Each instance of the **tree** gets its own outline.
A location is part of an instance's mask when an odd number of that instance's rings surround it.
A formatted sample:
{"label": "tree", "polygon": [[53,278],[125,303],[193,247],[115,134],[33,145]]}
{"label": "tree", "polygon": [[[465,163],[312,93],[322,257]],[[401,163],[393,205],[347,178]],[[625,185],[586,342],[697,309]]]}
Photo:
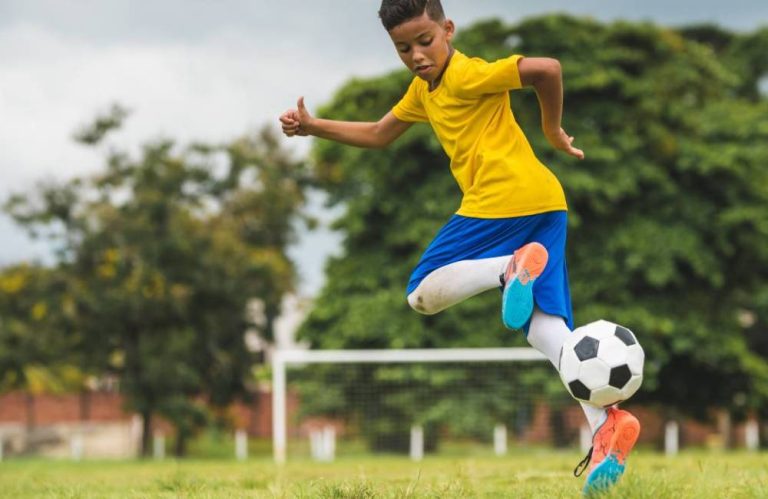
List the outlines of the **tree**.
{"label": "tree", "polygon": [[[566,86],[565,125],[588,155],[586,160],[575,164],[548,147],[540,131],[539,110],[532,92],[513,92],[513,109],[538,155],[562,180],[570,206],[569,264],[577,325],[604,317],[634,330],[647,352],[645,387],[636,401],[659,402],[700,417],[708,407],[745,403],[759,408],[768,398],[768,363],[752,349],[765,334],[768,252],[766,149],[768,105],[757,84],[765,74],[764,56],[751,43],[765,43],[765,33],[735,34],[724,31],[673,30],[646,23],[619,22],[608,24],[565,16],[546,16],[509,26],[491,19],[462,31],[455,41],[460,50],[492,60],[513,53],[557,57],[562,63]],[[427,126],[415,126],[387,151],[360,150],[325,141],[314,143],[314,167],[333,204],[344,204],[347,210],[335,226],[345,234],[343,255],[330,261],[327,268],[328,281],[300,334],[316,348],[373,348],[524,345],[523,336],[503,330],[498,321],[498,296],[489,292],[435,316],[421,317],[407,309],[403,286],[420,253],[458,205],[460,198],[439,145]],[[321,114],[332,119],[376,120],[399,99],[412,76],[401,70],[378,78],[352,81],[342,87]],[[328,376],[325,383],[337,382],[340,401],[353,392],[355,383]]]}
{"label": "tree", "polygon": [[[59,269],[68,276],[76,313],[76,334],[82,335],[88,368],[118,376],[129,407],[142,415],[144,428],[142,454],[149,454],[152,419],[156,413],[171,421],[176,429],[176,454],[184,455],[188,438],[208,420],[207,403],[222,407],[245,395],[255,358],[246,347],[243,334],[251,328],[269,341],[283,295],[293,289],[295,270],[285,251],[293,240],[296,217],[300,215],[306,178],[302,163],[288,159],[267,130],[220,146],[197,144],[181,149],[166,139],[147,144],[137,159],[117,150],[109,153],[103,172],[61,185],[42,185],[33,196],[14,196],[5,206],[15,219],[36,232],[47,232],[59,245]],[[118,106],[76,135],[80,143],[98,146],[110,130],[118,128],[128,113]],[[264,317],[250,317],[246,310],[254,300],[263,304]]]}

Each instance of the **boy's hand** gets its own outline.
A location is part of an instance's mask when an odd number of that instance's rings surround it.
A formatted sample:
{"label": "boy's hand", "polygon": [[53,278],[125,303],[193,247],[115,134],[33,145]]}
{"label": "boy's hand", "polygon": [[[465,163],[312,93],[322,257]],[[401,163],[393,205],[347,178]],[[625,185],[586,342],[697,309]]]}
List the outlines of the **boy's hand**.
{"label": "boy's hand", "polygon": [[283,113],[280,117],[283,132],[286,136],[291,137],[296,135],[303,136],[309,135],[307,128],[312,119],[312,117],[307,110],[305,106],[303,97],[299,97],[297,104],[297,109],[291,109]]}
{"label": "boy's hand", "polygon": [[574,141],[574,137],[568,135],[561,127],[557,131],[549,132],[550,133],[544,132],[547,139],[554,148],[562,151],[579,159],[584,159],[585,156],[583,151],[577,148],[573,147],[572,142]]}

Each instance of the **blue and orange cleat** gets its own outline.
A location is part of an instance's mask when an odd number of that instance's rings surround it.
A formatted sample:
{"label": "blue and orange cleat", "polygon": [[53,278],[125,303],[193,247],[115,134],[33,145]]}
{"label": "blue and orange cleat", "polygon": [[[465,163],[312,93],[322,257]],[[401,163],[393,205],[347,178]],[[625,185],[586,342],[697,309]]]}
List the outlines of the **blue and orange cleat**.
{"label": "blue and orange cleat", "polygon": [[583,491],[585,497],[605,492],[618,482],[625,470],[627,457],[637,441],[640,431],[640,423],[633,415],[626,411],[611,406],[606,412],[606,419],[594,434],[592,447],[586,456],[573,472],[575,476],[579,477],[588,466],[589,471]]}
{"label": "blue and orange cleat", "polygon": [[545,247],[537,242],[531,242],[516,250],[507,266],[506,270],[500,278],[503,286],[502,309],[502,320],[505,326],[510,329],[521,329],[528,321],[532,315],[534,304],[532,288],[534,280],[541,275],[548,261],[548,253]]}

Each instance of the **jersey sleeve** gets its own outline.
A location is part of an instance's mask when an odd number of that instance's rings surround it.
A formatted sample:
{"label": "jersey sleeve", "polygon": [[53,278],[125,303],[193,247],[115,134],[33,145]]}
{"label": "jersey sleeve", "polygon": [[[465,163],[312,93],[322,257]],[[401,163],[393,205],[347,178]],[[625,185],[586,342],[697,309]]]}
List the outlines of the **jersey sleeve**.
{"label": "jersey sleeve", "polygon": [[521,55],[514,55],[494,62],[488,62],[479,58],[473,58],[467,61],[459,83],[459,93],[468,97],[476,97],[486,94],[499,93],[522,88],[522,84],[518,66],[518,61],[524,57]]}
{"label": "jersey sleeve", "polygon": [[406,122],[429,122],[426,111],[420,98],[417,86],[418,82],[417,78],[414,78],[405,94],[392,110],[393,114],[398,120]]}

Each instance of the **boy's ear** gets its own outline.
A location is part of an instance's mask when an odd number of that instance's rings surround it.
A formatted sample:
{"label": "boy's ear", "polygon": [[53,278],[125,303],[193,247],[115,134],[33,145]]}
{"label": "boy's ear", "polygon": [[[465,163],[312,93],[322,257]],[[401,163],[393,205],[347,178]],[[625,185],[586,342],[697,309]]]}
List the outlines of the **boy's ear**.
{"label": "boy's ear", "polygon": [[446,19],[444,23],[444,28],[446,35],[446,40],[451,41],[455,31],[455,26],[452,20],[448,19]]}

